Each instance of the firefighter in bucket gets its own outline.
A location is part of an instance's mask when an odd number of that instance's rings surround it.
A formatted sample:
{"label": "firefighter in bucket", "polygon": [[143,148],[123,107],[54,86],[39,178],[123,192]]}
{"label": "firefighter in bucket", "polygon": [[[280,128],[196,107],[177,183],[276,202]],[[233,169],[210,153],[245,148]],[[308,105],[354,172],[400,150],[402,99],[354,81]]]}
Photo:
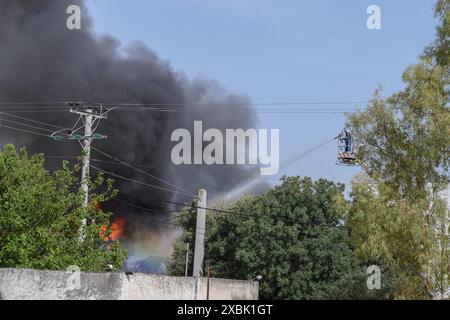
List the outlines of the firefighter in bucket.
{"label": "firefighter in bucket", "polygon": [[353,146],[353,138],[351,133],[346,127],[336,139],[338,139],[338,156],[337,156],[339,165],[340,164],[349,165],[355,165],[357,164],[357,160],[355,154]]}

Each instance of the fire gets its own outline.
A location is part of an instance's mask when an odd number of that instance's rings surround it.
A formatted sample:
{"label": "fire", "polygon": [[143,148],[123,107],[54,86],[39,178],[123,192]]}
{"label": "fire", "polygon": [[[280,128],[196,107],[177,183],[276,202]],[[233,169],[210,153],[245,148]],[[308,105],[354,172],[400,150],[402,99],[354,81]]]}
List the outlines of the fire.
{"label": "fire", "polygon": [[123,235],[123,231],[125,223],[124,219],[120,218],[114,218],[113,221],[110,226],[111,232],[109,236],[105,236],[106,231],[107,227],[106,225],[102,225],[100,228],[100,237],[102,237],[105,242],[110,241],[115,241],[121,237]]}

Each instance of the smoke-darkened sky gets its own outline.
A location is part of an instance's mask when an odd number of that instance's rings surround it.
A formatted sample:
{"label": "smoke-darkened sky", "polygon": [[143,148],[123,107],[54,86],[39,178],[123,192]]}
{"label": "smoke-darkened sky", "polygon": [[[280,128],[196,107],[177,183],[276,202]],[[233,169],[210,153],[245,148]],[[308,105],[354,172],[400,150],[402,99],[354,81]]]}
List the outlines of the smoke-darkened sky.
{"label": "smoke-darkened sky", "polygon": [[[192,128],[194,120],[202,120],[205,128],[247,128],[255,126],[256,118],[252,111],[230,112],[224,107],[211,105],[251,103],[248,97],[228,92],[213,80],[190,80],[180,72],[175,72],[167,61],[160,57],[150,48],[138,43],[123,46],[115,37],[96,35],[92,29],[92,21],[82,1],[66,0],[2,0],[0,14],[0,102],[35,102],[70,101],[157,104],[180,104],[190,112],[181,112],[174,116],[170,113],[138,111],[124,108],[110,113],[108,119],[101,122],[96,132],[107,135],[109,139],[94,141],[94,146],[129,163],[153,167],[149,172],[174,184],[195,193],[200,188],[206,188],[211,196],[228,191],[251,174],[250,170],[237,166],[204,166],[200,169],[187,166],[174,166],[170,159],[171,148],[170,135],[175,128]],[[67,141],[56,142],[48,138],[2,128],[0,138],[2,144],[11,142],[19,146],[27,146],[32,153],[42,152],[50,156],[75,156],[80,154],[81,148],[76,141]],[[168,219],[167,205],[154,198],[180,201],[193,200],[186,197],[117,179],[116,186],[120,191],[119,198],[139,206],[160,207],[163,218]],[[126,237],[131,238],[135,229],[147,228],[156,232],[153,224],[159,217],[114,201],[107,206],[126,219]],[[38,105],[28,113],[15,114],[25,117],[70,128],[78,118],[63,108],[52,113]],[[130,169],[107,163],[94,163],[99,167],[139,181],[162,185],[143,174]],[[71,3],[82,6],[82,30],[68,30],[66,26],[66,9]],[[57,168],[58,160],[48,159],[49,168]],[[109,160],[96,153],[92,151],[92,158]],[[213,112],[201,112],[205,108],[215,108]]]}

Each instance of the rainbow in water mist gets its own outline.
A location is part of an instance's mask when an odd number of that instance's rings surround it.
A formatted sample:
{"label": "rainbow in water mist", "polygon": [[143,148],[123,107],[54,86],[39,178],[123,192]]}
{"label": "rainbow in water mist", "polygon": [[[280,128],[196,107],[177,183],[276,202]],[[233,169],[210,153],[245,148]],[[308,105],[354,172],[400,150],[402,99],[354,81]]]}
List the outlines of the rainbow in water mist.
{"label": "rainbow in water mist", "polygon": [[128,251],[128,258],[123,267],[124,271],[158,274],[167,274],[167,265],[173,251],[173,243],[180,234],[179,231],[168,232],[167,230],[154,229],[150,229],[146,226],[138,227],[134,226],[126,239],[119,238]]}

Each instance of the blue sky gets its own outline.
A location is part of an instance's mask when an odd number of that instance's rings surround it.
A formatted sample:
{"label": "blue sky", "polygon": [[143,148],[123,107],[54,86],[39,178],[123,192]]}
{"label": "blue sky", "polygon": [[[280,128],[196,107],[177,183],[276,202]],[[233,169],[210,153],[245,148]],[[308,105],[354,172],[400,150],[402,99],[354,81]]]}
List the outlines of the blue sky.
{"label": "blue sky", "polygon": [[[340,1],[324,0],[294,1],[254,0],[91,0],[87,3],[94,20],[96,31],[101,34],[110,34],[121,40],[124,45],[134,40],[142,41],[175,68],[191,77],[202,77],[216,80],[232,92],[248,95],[256,103],[276,102],[327,101],[367,101],[379,84],[383,86],[386,95],[402,88],[401,74],[408,65],[413,64],[426,45],[433,40],[435,23],[432,0],[344,0]],[[280,154],[281,162],[337,135],[345,123],[345,116],[338,114],[260,114],[258,128],[280,128]],[[317,178],[322,177],[348,183],[359,169],[335,166],[336,145],[332,143],[313,153],[286,169],[283,173]],[[381,8],[382,29],[369,31],[366,26],[367,7],[373,3]]]}

